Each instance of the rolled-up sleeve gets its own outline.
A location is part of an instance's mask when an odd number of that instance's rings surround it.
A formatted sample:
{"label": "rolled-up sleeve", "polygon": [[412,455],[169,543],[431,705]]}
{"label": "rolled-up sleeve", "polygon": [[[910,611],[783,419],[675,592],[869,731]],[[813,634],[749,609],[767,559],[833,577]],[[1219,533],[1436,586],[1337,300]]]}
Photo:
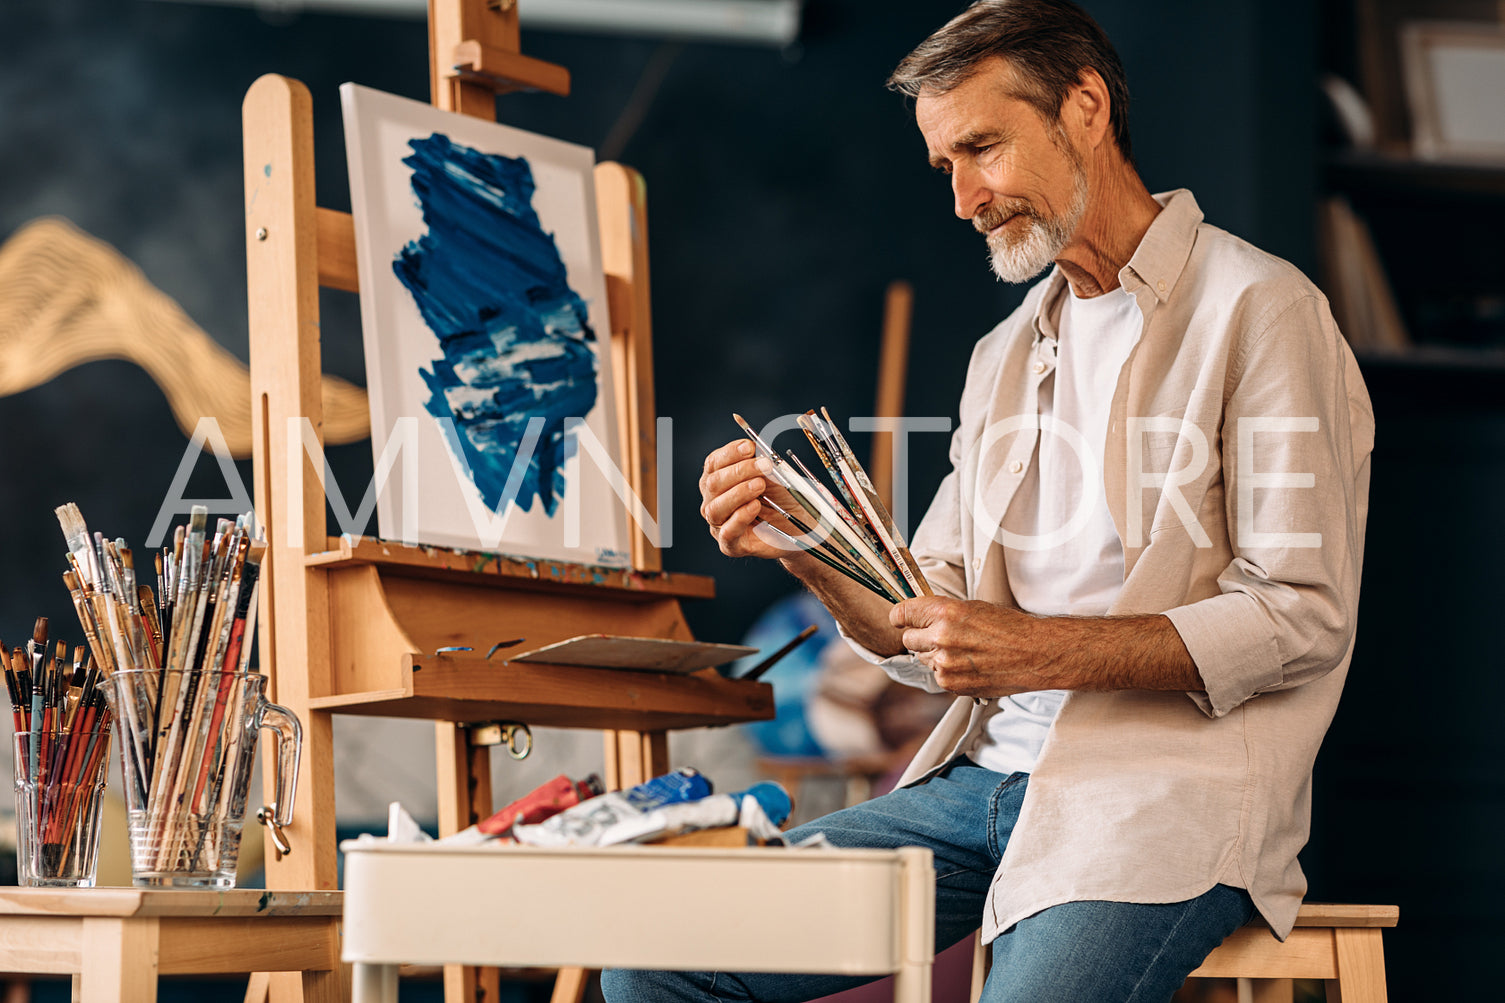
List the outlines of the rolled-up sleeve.
{"label": "rolled-up sleeve", "polygon": [[1320,299],[1307,295],[1286,308],[1250,342],[1231,372],[1224,411],[1223,468],[1227,525],[1234,557],[1217,579],[1219,594],[1166,611],[1198,668],[1206,692],[1192,697],[1209,716],[1221,716],[1256,694],[1297,686],[1336,668],[1350,654],[1357,615],[1369,458],[1373,435],[1372,411],[1348,351]]}
{"label": "rolled-up sleeve", "polygon": [[882,669],[885,673],[898,682],[919,688],[932,693],[942,692],[944,688],[937,683],[933,672],[915,657],[907,653],[889,657],[877,655],[847,635],[838,622],[838,630],[847,643],[858,656]]}

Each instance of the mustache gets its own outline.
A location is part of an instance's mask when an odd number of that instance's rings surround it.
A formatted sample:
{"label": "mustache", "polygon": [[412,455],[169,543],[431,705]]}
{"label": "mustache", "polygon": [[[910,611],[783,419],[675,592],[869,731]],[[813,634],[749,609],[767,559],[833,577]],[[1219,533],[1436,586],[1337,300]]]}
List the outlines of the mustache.
{"label": "mustache", "polygon": [[997,204],[991,204],[982,208],[971,220],[977,232],[985,234],[1015,215],[1020,215],[1030,218],[1035,218],[1036,214],[1031,204],[1022,200],[1012,200]]}

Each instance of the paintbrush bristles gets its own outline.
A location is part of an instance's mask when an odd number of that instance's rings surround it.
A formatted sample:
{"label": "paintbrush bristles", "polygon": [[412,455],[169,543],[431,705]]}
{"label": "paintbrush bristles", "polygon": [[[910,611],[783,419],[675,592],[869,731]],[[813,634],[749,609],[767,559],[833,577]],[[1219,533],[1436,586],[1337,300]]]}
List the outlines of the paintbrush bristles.
{"label": "paintbrush bristles", "polygon": [[87,526],[76,504],[70,502],[56,508],[55,513],[63,531],[69,552],[73,555],[85,580],[92,586],[96,584],[97,580],[92,563],[92,553]]}

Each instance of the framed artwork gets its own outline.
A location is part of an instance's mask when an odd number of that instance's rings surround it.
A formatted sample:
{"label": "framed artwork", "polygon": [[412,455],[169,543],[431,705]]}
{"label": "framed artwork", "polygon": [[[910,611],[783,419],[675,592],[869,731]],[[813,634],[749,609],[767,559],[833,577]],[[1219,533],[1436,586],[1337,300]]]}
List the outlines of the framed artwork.
{"label": "framed artwork", "polygon": [[385,539],[613,566],[631,563],[627,513],[604,468],[622,468],[611,373],[610,326],[599,250],[592,150],[347,83],[341,89],[355,229],[380,536]]}
{"label": "framed artwork", "polygon": [[1339,40],[1354,30],[1356,83],[1373,115],[1377,149],[1402,156],[1410,152],[1412,130],[1403,69],[1403,28],[1406,23],[1423,20],[1483,23],[1487,25],[1497,22],[1500,11],[1499,0],[1353,0],[1352,5],[1326,4],[1328,30]]}
{"label": "framed artwork", "polygon": [[1401,28],[1404,74],[1412,120],[1413,149],[1417,156],[1437,160],[1469,160],[1505,163],[1505,67],[1505,27],[1486,23],[1421,21],[1408,23]]}

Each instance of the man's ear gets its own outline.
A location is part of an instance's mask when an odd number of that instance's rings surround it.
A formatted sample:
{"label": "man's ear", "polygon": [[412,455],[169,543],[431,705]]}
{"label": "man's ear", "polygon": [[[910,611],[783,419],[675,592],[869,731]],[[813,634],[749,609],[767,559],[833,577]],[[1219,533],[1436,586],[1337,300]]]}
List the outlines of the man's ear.
{"label": "man's ear", "polygon": [[1062,110],[1063,120],[1088,148],[1097,149],[1111,134],[1111,100],[1106,83],[1095,69],[1086,66],[1081,72],[1077,83],[1067,93]]}

